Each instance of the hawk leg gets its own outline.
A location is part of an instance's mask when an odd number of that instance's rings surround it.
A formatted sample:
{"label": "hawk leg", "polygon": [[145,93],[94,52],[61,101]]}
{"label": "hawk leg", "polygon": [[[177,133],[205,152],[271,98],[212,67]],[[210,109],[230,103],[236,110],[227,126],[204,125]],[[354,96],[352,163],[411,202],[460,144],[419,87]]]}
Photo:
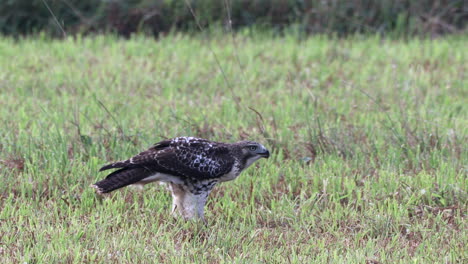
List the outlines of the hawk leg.
{"label": "hawk leg", "polygon": [[211,191],[214,184],[210,184],[209,188],[205,185],[201,185],[204,187],[201,189],[191,185],[189,186],[180,184],[170,183],[170,189],[173,197],[172,212],[173,215],[179,215],[186,219],[200,219],[206,223],[204,216],[204,207],[206,203],[208,196]]}

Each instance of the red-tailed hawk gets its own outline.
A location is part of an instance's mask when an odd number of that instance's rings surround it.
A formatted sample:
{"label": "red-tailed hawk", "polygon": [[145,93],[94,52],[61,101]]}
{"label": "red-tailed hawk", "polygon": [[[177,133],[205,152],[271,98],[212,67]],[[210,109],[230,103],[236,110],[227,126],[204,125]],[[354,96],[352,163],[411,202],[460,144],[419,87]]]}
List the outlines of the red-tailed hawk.
{"label": "red-tailed hawk", "polygon": [[248,141],[242,141],[230,144],[210,141],[205,139],[190,137],[179,137],[158,142],[147,150],[127,160],[113,163],[102,167],[100,171],[117,168],[104,179],[91,186],[96,189],[98,194],[108,193],[131,184],[145,184],[156,181],[168,183],[173,197],[172,213],[178,213],[187,219],[196,218],[204,219],[204,206],[208,196],[214,186],[218,183],[233,180],[245,169],[258,159],[270,157],[269,151],[262,145],[256,142]]}

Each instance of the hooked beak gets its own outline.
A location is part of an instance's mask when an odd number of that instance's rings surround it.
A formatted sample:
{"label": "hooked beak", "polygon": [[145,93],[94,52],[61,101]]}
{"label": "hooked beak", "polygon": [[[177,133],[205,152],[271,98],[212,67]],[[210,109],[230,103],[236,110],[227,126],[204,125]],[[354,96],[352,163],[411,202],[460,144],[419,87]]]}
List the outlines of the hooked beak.
{"label": "hooked beak", "polygon": [[269,151],[265,149],[265,151],[261,153],[259,153],[260,156],[264,158],[267,158],[268,159],[270,155]]}

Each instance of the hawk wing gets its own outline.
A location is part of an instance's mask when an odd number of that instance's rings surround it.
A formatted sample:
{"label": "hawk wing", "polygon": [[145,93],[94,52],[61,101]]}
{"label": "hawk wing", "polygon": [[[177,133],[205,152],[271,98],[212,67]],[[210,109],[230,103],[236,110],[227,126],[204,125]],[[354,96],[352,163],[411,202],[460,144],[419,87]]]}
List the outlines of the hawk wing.
{"label": "hawk wing", "polygon": [[130,159],[113,163],[104,166],[98,171],[102,171],[115,168],[132,168],[143,167],[144,165],[153,164],[155,156],[158,152],[169,148],[171,141],[166,140],[157,143],[147,150],[140,153]]}
{"label": "hawk wing", "polygon": [[145,169],[146,171],[163,173],[181,177],[199,180],[215,178],[220,177],[230,172],[233,166],[235,161],[234,157],[230,154],[228,146],[225,144],[194,138],[176,138],[172,140],[165,140],[157,143],[149,149],[127,160],[114,163],[102,167],[99,171],[115,168],[124,168],[129,169],[134,168]]}

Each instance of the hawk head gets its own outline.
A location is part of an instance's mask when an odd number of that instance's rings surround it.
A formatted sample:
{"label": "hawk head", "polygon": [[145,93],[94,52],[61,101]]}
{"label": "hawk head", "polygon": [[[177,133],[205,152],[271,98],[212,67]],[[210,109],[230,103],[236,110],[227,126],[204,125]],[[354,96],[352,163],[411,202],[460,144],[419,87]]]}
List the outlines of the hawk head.
{"label": "hawk head", "polygon": [[269,158],[270,154],[268,150],[261,144],[256,142],[250,141],[241,141],[235,144],[241,149],[240,150],[242,157],[242,162],[243,160],[245,165],[244,169],[245,168],[249,167],[252,163],[261,158]]}

